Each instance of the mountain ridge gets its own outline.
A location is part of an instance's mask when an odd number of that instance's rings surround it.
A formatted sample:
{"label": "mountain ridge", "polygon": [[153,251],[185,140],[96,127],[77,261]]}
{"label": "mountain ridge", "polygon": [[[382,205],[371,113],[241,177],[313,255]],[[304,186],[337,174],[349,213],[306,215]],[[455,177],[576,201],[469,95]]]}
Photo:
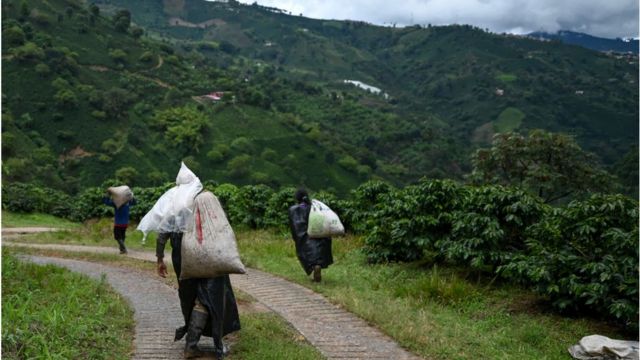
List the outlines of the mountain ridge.
{"label": "mountain ridge", "polygon": [[593,50],[605,52],[630,53],[637,55],[640,53],[639,47],[640,41],[637,39],[624,39],[618,38],[614,39],[598,37],[593,35],[566,30],[560,30],[554,33],[545,32],[543,31],[528,33],[527,36],[535,39],[546,40],[557,40],[567,44],[578,45]]}

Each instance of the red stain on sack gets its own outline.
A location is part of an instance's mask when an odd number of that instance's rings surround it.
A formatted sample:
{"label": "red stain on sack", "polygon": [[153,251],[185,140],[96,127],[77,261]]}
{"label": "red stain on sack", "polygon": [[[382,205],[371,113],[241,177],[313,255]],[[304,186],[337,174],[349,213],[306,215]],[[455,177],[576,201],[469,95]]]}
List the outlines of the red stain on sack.
{"label": "red stain on sack", "polygon": [[201,219],[200,212],[199,208],[197,208],[196,217],[196,226],[197,236],[197,240],[199,244],[202,244],[203,240],[202,224]]}

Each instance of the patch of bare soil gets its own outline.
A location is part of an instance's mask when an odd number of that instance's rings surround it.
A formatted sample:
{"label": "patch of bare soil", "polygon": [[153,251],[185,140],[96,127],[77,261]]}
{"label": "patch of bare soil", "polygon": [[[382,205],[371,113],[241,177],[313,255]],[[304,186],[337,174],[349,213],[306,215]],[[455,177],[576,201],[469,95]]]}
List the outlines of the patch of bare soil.
{"label": "patch of bare soil", "polygon": [[73,159],[77,159],[85,157],[93,156],[95,154],[85,151],[81,146],[77,146],[77,147],[71,150],[65,154],[61,154],[58,161],[62,162]]}

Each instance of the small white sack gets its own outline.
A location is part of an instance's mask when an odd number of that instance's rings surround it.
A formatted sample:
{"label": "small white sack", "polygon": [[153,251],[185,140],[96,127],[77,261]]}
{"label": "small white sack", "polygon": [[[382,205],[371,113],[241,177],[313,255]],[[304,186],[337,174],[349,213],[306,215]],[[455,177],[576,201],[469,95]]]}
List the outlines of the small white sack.
{"label": "small white sack", "polygon": [[126,185],[115,187],[109,187],[107,190],[110,194],[114,204],[115,204],[116,208],[120,208],[124,204],[133,199],[133,193],[131,189]]}
{"label": "small white sack", "polygon": [[321,238],[335,236],[344,235],[344,227],[336,213],[323,203],[315,199],[312,199],[312,204],[309,216],[307,232],[310,238]]}
{"label": "small white sack", "polygon": [[196,196],[193,213],[193,226],[184,234],[181,247],[182,262],[180,279],[197,278],[209,278],[227,274],[244,274],[246,270],[240,259],[235,235],[227,219],[224,211],[217,197],[208,190]]}
{"label": "small white sack", "polygon": [[585,360],[600,360],[605,359],[628,360],[637,360],[639,355],[639,341],[634,341],[616,340],[600,335],[592,335],[583,337],[577,345],[574,345],[568,349],[569,352],[574,359]]}

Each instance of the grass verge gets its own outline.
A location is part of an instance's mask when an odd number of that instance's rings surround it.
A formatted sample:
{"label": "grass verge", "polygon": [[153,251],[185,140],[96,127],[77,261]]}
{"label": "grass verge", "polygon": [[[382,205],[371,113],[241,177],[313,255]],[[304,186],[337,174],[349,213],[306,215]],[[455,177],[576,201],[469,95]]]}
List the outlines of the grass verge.
{"label": "grass verge", "polygon": [[579,341],[581,337],[592,334],[600,334],[615,338],[624,338],[623,334],[606,324],[591,319],[575,319],[558,316],[546,310],[539,298],[518,288],[495,285],[469,278],[451,269],[427,266],[417,263],[368,265],[359,250],[362,239],[355,237],[334,238],[333,243],[334,264],[323,272],[323,281],[319,284],[314,283],[306,276],[296,258],[294,246],[289,234],[264,231],[238,232],[239,247],[245,265],[263,270],[283,277],[321,293],[329,299],[374,324],[406,348],[426,358],[439,359],[568,359],[567,348]]}
{"label": "grass verge", "polygon": [[29,214],[25,214],[2,211],[2,227],[52,227],[66,229],[76,229],[81,227],[81,224],[73,222],[46,214],[35,213]]}
{"label": "grass verge", "polygon": [[22,262],[16,259],[10,250],[3,249],[2,258],[2,349],[3,357],[18,359],[128,359],[130,355],[133,335],[133,313],[126,303],[107,283],[105,279],[96,281],[64,269],[49,265],[43,266]]}
{"label": "grass verge", "polygon": [[[20,227],[53,227],[61,229],[61,231],[30,234],[20,236],[20,242],[47,244],[67,244],[112,247],[117,250],[118,246],[113,236],[113,224],[112,219],[93,219],[83,223],[75,223],[47,215],[37,214],[19,214],[7,212],[3,212],[3,226]],[[128,249],[139,250],[155,250],[156,233],[150,234],[145,243],[142,243],[142,233],[135,230],[137,224],[132,223],[127,230],[125,243]],[[6,226],[5,219],[9,225]]]}

